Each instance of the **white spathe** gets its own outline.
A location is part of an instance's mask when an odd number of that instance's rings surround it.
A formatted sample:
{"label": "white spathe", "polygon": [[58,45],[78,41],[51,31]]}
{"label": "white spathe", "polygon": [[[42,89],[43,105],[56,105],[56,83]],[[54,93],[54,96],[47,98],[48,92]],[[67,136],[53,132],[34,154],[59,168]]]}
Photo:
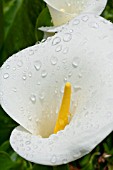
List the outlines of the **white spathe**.
{"label": "white spathe", "polygon": [[[71,20],[73,18],[81,14],[82,13],[91,13],[99,15],[102,13],[106,5],[107,1],[108,0],[44,0],[47,4],[51,15],[54,26],[59,26],[64,24]],[[45,28],[44,29],[43,27],[39,29],[46,32],[44,33],[49,32],[51,31],[54,32],[59,31],[57,30],[61,28],[55,27],[52,29],[51,27]]]}
{"label": "white spathe", "polygon": [[[14,120],[18,122],[21,126],[16,128],[12,133],[10,140],[12,147],[19,155],[32,162],[47,165],[58,165],[72,161],[77,159],[88,153],[112,131],[113,127],[113,79],[113,26],[111,23],[100,17],[88,14],[83,14],[68,23],[61,31],[50,38],[50,37],[44,42],[21,51],[8,59],[1,68],[0,97],[1,104],[4,109]],[[63,90],[64,86],[67,81],[72,84],[72,98],[70,111],[73,117],[68,126],[64,130],[52,135],[63,94]]]}

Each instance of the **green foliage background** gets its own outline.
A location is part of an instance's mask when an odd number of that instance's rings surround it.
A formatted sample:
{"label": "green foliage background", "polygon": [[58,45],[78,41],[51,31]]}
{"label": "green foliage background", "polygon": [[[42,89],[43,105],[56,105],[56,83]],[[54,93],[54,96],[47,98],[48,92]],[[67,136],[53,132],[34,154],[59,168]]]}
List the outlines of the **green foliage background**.
{"label": "green foliage background", "polygon": [[[42,0],[0,0],[0,67],[6,59],[11,55],[16,52],[27,47],[35,44],[36,42],[41,40],[44,34],[36,28],[43,26],[47,26],[52,25],[50,15],[48,10],[45,4]],[[25,160],[16,154],[11,147],[9,143],[9,139],[11,131],[17,126],[17,123],[12,120],[3,110],[4,109],[0,108],[0,170],[52,170],[52,167],[45,167],[41,165],[35,165]],[[113,132],[108,137],[89,154],[78,160],[70,163],[70,169],[81,170],[113,170]],[[105,18],[113,22],[113,0],[108,0],[107,6],[102,15]]]}

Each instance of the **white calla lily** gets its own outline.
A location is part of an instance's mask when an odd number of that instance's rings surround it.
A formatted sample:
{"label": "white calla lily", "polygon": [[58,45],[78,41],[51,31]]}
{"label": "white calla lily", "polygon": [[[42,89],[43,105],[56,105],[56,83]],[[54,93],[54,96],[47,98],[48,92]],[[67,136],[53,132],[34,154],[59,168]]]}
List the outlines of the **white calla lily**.
{"label": "white calla lily", "polygon": [[[13,130],[10,140],[12,147],[19,155],[32,162],[47,165],[57,165],[64,164],[77,159],[88,153],[112,131],[113,127],[113,79],[113,25],[109,22],[102,18],[97,16],[87,14],[83,14],[68,23],[62,31],[49,38],[44,42],[21,51],[8,59],[1,68],[1,104],[5,111],[16,121],[21,125]],[[71,83],[72,87],[72,92],[70,112],[73,116],[69,124],[64,128],[66,129],[60,131],[56,134],[52,134],[54,129],[63,93],[64,86],[67,81]]]}
{"label": "white calla lily", "polygon": [[57,26],[55,27],[42,27],[39,29],[45,32],[58,32],[59,29],[61,29],[61,27],[57,27],[64,24],[71,20],[73,18],[81,14],[82,13],[91,13],[99,15],[102,13],[106,5],[107,1],[108,0],[44,0],[47,4],[51,15],[54,26]]}

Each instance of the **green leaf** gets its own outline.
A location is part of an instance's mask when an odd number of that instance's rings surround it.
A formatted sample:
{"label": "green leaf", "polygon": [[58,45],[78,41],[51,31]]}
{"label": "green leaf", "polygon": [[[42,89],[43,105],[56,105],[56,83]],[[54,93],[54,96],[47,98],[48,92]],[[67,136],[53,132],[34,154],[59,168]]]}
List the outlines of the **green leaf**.
{"label": "green leaf", "polygon": [[0,106],[0,145],[4,142],[9,139],[11,131],[17,126],[17,123],[12,120],[3,110]]}
{"label": "green leaf", "polygon": [[0,151],[3,151],[7,152],[9,150],[10,146],[10,145],[9,141],[5,141],[0,147]]}
{"label": "green leaf", "polygon": [[55,166],[54,165],[53,170],[69,170],[69,165],[67,164],[63,165]]}
{"label": "green leaf", "polygon": [[36,164],[35,163],[32,170],[53,170],[52,166],[47,166]]}
{"label": "green leaf", "polygon": [[9,170],[13,165],[14,167],[14,162],[12,162],[12,161],[7,153],[1,151],[0,154],[0,170]]}
{"label": "green leaf", "polygon": [[32,45],[35,44],[36,40],[35,35],[35,27],[37,18],[40,13],[45,6],[42,0],[33,0],[35,1],[29,0],[30,1],[26,0],[4,0],[4,20],[5,28],[4,33],[5,31],[5,36],[3,48],[1,54],[2,58],[1,59],[1,64],[11,55],[16,52],[21,50],[22,49]]}
{"label": "green leaf", "polygon": [[0,0],[0,52],[1,50],[3,45],[4,35],[4,31],[3,18],[3,2],[4,1]]}
{"label": "green leaf", "polygon": [[83,157],[80,159],[79,158],[79,163],[81,167],[83,167],[87,164],[89,163],[91,156],[91,154],[87,154],[87,155]]}

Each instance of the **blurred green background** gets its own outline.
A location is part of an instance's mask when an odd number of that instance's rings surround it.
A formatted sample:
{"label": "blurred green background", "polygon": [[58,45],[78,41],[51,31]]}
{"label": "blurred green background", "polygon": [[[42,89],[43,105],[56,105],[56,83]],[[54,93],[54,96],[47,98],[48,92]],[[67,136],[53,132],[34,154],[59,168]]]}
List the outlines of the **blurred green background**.
{"label": "blurred green background", "polygon": [[[11,55],[16,52],[22,49],[35,44],[36,42],[41,40],[44,34],[36,28],[43,26],[48,26],[52,25],[50,15],[45,3],[41,0],[0,0],[0,67],[6,59]],[[0,108],[0,170],[46,170],[53,169],[50,167],[44,167],[40,165],[36,165],[24,160],[14,152],[9,143],[9,139],[11,131],[17,126],[17,123],[15,122]],[[113,132],[108,137],[89,154],[78,160],[70,163],[70,170],[113,170]],[[102,15],[105,18],[113,23],[113,0],[108,0],[107,5]]]}

